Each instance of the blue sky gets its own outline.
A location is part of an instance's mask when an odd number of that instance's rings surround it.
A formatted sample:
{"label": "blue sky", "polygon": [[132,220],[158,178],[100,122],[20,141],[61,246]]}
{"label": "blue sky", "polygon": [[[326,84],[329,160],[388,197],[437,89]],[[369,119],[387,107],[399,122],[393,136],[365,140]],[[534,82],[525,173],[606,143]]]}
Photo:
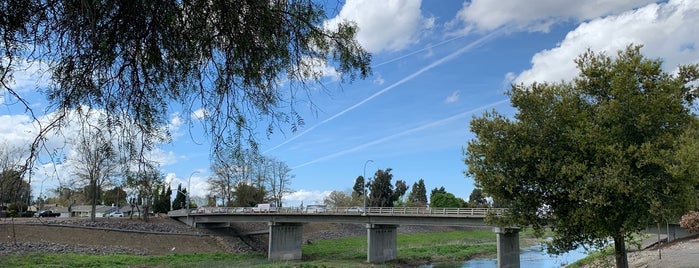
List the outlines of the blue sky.
{"label": "blue sky", "polygon": [[[487,0],[376,1],[368,0],[333,3],[327,6],[331,19],[325,23],[328,28],[341,19],[355,20],[359,27],[358,40],[373,56],[373,76],[347,84],[340,84],[334,77],[332,70],[326,70],[325,89],[311,90],[309,99],[297,106],[307,124],[293,134],[286,125],[268,139],[263,131],[259,137],[262,153],[287,163],[295,176],[290,187],[296,192],[288,196],[286,204],[317,203],[332,190],[350,190],[356,177],[363,174],[365,163],[367,177],[378,169],[393,168],[394,180],[404,180],[410,185],[423,178],[428,189],[444,186],[446,190],[466,200],[474,187],[472,179],[465,176],[462,149],[473,136],[469,130],[469,119],[493,108],[507,115],[514,113],[504,93],[511,83],[570,80],[577,75],[573,60],[588,48],[613,54],[632,43],[645,45],[642,51],[647,57],[663,59],[665,71],[674,72],[679,64],[699,63],[699,1],[625,1]],[[173,108],[170,127],[174,135],[172,144],[162,144],[151,156],[161,162],[162,170],[173,187],[190,182],[193,195],[204,196],[206,187],[206,177],[210,175],[208,141],[199,128],[182,125],[185,115]],[[0,95],[0,120],[0,141],[18,145],[27,141],[27,134],[33,130],[32,123],[18,106]],[[16,84],[39,112],[44,110],[46,101],[34,90],[44,82],[36,76],[38,66],[16,73]],[[61,178],[69,176],[65,164],[44,163],[35,174],[34,182],[35,194],[57,185]],[[312,102],[316,108],[305,108]]]}

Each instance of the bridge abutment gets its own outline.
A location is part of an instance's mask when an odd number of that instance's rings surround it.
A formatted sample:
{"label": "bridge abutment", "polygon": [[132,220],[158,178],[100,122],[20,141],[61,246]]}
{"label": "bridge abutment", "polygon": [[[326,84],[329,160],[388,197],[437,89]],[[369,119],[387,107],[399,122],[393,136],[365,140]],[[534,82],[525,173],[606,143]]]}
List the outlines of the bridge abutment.
{"label": "bridge abutment", "polygon": [[397,258],[397,225],[366,224],[367,232],[367,262],[372,263],[379,263],[395,259]]}
{"label": "bridge abutment", "polygon": [[269,229],[268,260],[276,261],[297,260],[301,260],[302,256],[302,247],[303,223],[287,223],[269,222]]}
{"label": "bridge abutment", "polygon": [[502,228],[498,227],[494,227],[492,231],[496,233],[497,239],[497,268],[520,268],[520,257],[519,236],[519,232],[520,228],[512,227]]}

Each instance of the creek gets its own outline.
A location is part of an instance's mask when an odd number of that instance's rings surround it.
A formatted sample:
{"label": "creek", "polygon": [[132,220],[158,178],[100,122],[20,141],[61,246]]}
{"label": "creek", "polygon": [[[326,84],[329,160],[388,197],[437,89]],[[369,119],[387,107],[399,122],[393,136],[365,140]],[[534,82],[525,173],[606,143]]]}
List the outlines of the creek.
{"label": "creek", "polygon": [[[540,268],[563,267],[587,256],[587,251],[581,247],[575,250],[559,255],[549,255],[541,245],[531,246],[532,247],[523,248],[520,254],[520,268]],[[478,258],[463,262],[451,263],[443,263],[420,266],[420,268],[493,268],[497,267],[497,259],[492,259]]]}

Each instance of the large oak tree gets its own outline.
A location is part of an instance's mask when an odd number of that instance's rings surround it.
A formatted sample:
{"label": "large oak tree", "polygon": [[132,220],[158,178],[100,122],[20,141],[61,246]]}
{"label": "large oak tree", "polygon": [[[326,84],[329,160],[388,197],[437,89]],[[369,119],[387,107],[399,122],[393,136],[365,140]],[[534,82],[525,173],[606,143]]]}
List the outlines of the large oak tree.
{"label": "large oak tree", "polygon": [[662,72],[661,61],[644,58],[639,47],[630,46],[614,58],[602,53],[586,52],[576,60],[580,73],[573,82],[550,83],[535,83],[531,85],[515,85],[509,93],[512,105],[518,110],[512,119],[494,111],[471,120],[471,130],[476,134],[465,151],[465,162],[468,166],[467,175],[473,176],[477,185],[489,196],[507,203],[509,214],[500,223],[540,228],[551,227],[554,234],[549,250],[555,253],[570,250],[582,245],[600,245],[612,238],[614,242],[617,267],[628,267],[625,249],[625,239],[664,218],[680,215],[694,204],[694,187],[697,183],[697,173],[684,173],[675,171],[682,162],[676,156],[684,147],[681,137],[695,126],[697,120],[691,109],[699,73],[697,66],[680,67],[675,75]]}

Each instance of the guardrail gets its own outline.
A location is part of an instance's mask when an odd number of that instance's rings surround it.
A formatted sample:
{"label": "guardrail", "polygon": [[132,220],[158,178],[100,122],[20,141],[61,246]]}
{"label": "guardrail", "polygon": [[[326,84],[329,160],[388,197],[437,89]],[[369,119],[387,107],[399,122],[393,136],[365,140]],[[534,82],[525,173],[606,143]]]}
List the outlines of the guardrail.
{"label": "guardrail", "polygon": [[272,207],[268,209],[261,210],[253,207],[201,207],[190,211],[190,215],[225,214],[243,214],[266,213],[291,214],[293,215],[304,214],[358,215],[395,215],[418,216],[463,216],[484,217],[490,214],[499,216],[504,214],[505,209],[501,208],[441,208],[419,207],[367,207],[366,210],[362,207],[339,207],[333,208],[311,207],[306,208],[294,207]]}

